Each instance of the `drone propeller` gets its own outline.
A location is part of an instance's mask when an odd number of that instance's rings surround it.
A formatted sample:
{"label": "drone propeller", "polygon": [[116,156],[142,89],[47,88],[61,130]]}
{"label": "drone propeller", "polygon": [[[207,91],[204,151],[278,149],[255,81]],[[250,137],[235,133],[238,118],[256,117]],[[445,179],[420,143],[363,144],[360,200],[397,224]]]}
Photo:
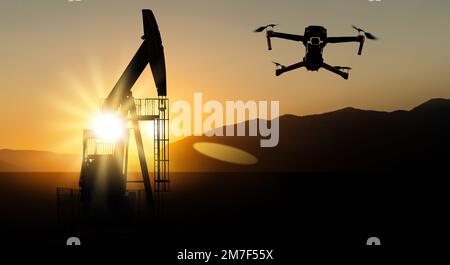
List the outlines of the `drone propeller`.
{"label": "drone propeller", "polygon": [[279,24],[269,24],[265,26],[262,26],[254,30],[254,32],[259,33],[257,32],[261,32],[270,27],[272,28],[278,25]]}
{"label": "drone propeller", "polygon": [[276,67],[285,68],[285,66],[279,63],[272,61],[273,65],[274,63]]}
{"label": "drone propeller", "polygon": [[336,66],[333,67],[339,70],[350,70],[353,68],[350,67]]}
{"label": "drone propeller", "polygon": [[352,24],[352,28],[358,31],[358,33],[359,33],[363,32],[365,36],[369,39],[373,40],[377,40],[378,38],[370,33],[369,33],[364,30],[353,25]]}

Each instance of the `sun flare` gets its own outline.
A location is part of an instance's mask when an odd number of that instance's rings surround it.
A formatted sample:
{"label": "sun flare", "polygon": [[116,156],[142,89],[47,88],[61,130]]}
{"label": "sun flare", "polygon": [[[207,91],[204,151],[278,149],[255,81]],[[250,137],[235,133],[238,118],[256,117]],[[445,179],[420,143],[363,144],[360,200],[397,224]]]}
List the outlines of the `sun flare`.
{"label": "sun flare", "polygon": [[106,112],[95,115],[91,122],[91,126],[97,136],[98,137],[105,140],[114,141],[120,138],[124,135],[125,128],[125,124],[123,120],[118,116],[113,113]]}

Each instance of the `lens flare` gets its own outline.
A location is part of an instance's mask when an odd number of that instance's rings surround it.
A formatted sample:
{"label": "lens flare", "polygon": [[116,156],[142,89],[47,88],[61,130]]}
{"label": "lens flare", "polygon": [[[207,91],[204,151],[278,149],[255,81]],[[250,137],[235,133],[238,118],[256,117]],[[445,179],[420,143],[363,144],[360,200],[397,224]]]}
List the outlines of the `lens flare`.
{"label": "lens flare", "polygon": [[231,146],[216,143],[208,142],[198,142],[193,144],[193,148],[200,153],[206,156],[222,161],[235,164],[246,165],[250,165],[257,164],[258,160],[255,156],[248,152],[244,150]]}
{"label": "lens flare", "polygon": [[92,127],[95,133],[99,138],[110,141],[114,141],[118,139],[123,136],[125,127],[123,120],[118,116],[112,113],[100,113],[93,118],[92,123]]}

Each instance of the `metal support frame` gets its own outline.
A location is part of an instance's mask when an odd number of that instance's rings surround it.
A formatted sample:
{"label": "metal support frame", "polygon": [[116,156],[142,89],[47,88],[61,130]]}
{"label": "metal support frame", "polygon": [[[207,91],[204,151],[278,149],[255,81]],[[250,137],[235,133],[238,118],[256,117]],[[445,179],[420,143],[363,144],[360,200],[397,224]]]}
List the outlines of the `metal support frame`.
{"label": "metal support frame", "polygon": [[139,125],[139,121],[137,115],[136,106],[133,97],[130,97],[130,114],[137,148],[141,170],[146,194],[147,207],[150,214],[154,215],[154,204],[152,190],[151,186],[149,173],[146,161],[144,147]]}

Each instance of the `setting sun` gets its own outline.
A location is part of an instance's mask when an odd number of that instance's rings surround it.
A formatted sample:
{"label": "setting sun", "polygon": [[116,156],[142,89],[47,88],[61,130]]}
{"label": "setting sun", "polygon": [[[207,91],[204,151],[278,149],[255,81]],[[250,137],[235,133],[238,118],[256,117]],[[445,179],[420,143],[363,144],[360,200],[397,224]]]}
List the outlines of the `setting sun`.
{"label": "setting sun", "polygon": [[125,124],[123,120],[118,116],[112,113],[99,113],[93,118],[92,123],[92,127],[97,136],[103,139],[108,140],[116,140],[123,136],[125,128]]}

